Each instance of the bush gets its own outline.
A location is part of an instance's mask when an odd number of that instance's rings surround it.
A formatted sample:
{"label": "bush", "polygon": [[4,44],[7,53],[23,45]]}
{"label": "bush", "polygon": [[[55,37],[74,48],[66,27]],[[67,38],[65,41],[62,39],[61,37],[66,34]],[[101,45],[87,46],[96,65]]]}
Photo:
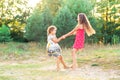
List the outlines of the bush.
{"label": "bush", "polygon": [[118,44],[120,41],[120,40],[119,36],[115,35],[113,35],[112,40],[112,44]]}
{"label": "bush", "polygon": [[[94,8],[94,1],[92,0],[93,1],[89,0],[68,0],[70,1],[64,0],[64,5],[68,7],[70,9],[71,13],[74,17],[75,19],[77,17],[78,13],[85,13],[88,17],[88,15],[91,16],[91,10],[95,9]],[[88,5],[89,5],[89,6],[88,7]]]}
{"label": "bush", "polygon": [[[57,35],[57,36],[61,36],[72,30],[75,26],[76,24],[75,20],[74,20],[70,11],[66,5],[65,7],[61,8],[58,12],[56,17],[54,19],[54,25],[58,28]],[[68,43],[68,41],[71,46],[72,42],[73,40],[74,42],[73,37],[68,37],[70,38],[66,38],[64,41],[63,40],[61,44],[69,46],[69,45],[65,43]]]}
{"label": "bush", "polygon": [[43,11],[37,10],[34,11],[34,12],[28,20],[27,23],[25,30],[26,30],[25,34],[25,38],[30,41],[45,41],[46,39],[47,34],[46,36],[47,32],[46,32],[48,25],[49,27],[52,23],[52,17],[50,13],[49,8],[45,8]]}
{"label": "bush", "polygon": [[10,34],[10,30],[6,25],[2,25],[2,27],[0,27],[0,42],[7,42],[12,40]]}

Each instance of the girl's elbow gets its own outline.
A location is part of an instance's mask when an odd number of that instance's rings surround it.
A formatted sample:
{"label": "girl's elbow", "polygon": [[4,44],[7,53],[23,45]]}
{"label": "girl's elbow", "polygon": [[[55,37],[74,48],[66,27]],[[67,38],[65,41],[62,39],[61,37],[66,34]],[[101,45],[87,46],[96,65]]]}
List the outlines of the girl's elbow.
{"label": "girl's elbow", "polygon": [[54,43],[58,43],[60,41],[56,40],[55,39]]}

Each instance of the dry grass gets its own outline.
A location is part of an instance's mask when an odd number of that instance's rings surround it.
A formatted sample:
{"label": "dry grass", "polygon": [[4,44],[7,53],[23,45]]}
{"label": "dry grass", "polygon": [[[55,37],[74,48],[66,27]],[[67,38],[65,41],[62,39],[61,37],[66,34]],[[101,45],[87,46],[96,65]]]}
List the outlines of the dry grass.
{"label": "dry grass", "polygon": [[[79,65],[79,69],[75,71],[71,71],[71,69],[67,70],[62,69],[62,70],[58,72],[54,69],[56,68],[55,63],[55,59],[53,58],[48,58],[47,53],[46,55],[45,45],[41,45],[40,43],[33,43],[35,42],[27,43],[21,43],[12,42],[8,43],[4,43],[6,44],[1,43],[0,46],[0,62],[1,60],[0,67],[0,80],[120,80],[120,45],[105,45],[107,46],[100,45],[102,46],[96,45],[86,45],[84,50],[79,52],[78,51],[78,56],[77,60]],[[65,62],[70,65],[72,63],[71,54],[71,48],[63,48],[63,55]],[[102,74],[104,75],[101,75]]]}

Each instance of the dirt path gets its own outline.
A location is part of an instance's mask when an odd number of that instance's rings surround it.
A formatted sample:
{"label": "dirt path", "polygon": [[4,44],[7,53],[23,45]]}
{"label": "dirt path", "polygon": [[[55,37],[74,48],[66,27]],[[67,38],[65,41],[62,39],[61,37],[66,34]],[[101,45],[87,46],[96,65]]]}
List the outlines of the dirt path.
{"label": "dirt path", "polygon": [[[85,65],[81,67],[73,71],[74,70],[69,69],[67,70],[63,69],[62,68],[60,72],[64,72],[66,76],[68,76],[74,79],[75,78],[77,77],[80,78],[87,80],[120,80],[120,70],[104,70],[98,66],[95,66]],[[40,68],[42,70],[47,71],[51,70],[55,70],[55,66],[53,65],[49,66],[48,66]],[[65,77],[61,80],[67,80],[67,78]]]}
{"label": "dirt path", "polygon": [[[66,69],[68,70],[62,69],[58,72],[54,69],[56,68],[54,61],[53,63],[53,60],[49,61],[51,60],[43,60],[43,62],[41,62],[38,60],[26,60],[28,61],[24,61],[17,63],[19,62],[2,62],[0,65],[0,66],[4,66],[0,68],[2,68],[6,67],[7,65],[11,66],[6,70],[6,69],[2,71],[2,69],[0,70],[3,72],[2,76],[12,76],[18,78],[14,80],[120,80],[120,70],[106,69],[101,68],[103,67],[97,66],[92,66],[88,64],[84,65],[73,71],[72,69]],[[34,65],[31,64],[34,63]],[[26,65],[28,64],[29,66]],[[42,67],[41,65],[42,63]],[[52,75],[52,79],[51,77]],[[21,68],[22,67],[24,68]],[[32,72],[34,73],[31,73]],[[44,76],[41,76],[42,75]],[[29,78],[30,77],[32,78]]]}
{"label": "dirt path", "polygon": [[108,80],[113,79],[117,80],[115,79],[120,80],[120,71],[116,70],[104,70],[99,67],[94,67],[87,65],[85,66],[84,66],[80,68],[79,67],[76,71],[72,71],[68,72],[68,75],[75,76],[80,76],[84,78],[93,79],[94,79],[97,80],[95,79],[102,80]]}

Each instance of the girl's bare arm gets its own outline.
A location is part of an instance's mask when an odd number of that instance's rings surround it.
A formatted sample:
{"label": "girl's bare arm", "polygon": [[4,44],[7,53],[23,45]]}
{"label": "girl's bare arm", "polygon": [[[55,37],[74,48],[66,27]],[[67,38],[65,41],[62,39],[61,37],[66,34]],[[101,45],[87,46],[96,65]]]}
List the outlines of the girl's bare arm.
{"label": "girl's bare arm", "polygon": [[75,28],[63,36],[65,37],[65,38],[74,34],[78,28],[78,24]]}
{"label": "girl's bare arm", "polygon": [[62,36],[58,38],[57,37],[52,39],[53,42],[57,43],[61,41],[63,38],[64,40],[64,36]]}

